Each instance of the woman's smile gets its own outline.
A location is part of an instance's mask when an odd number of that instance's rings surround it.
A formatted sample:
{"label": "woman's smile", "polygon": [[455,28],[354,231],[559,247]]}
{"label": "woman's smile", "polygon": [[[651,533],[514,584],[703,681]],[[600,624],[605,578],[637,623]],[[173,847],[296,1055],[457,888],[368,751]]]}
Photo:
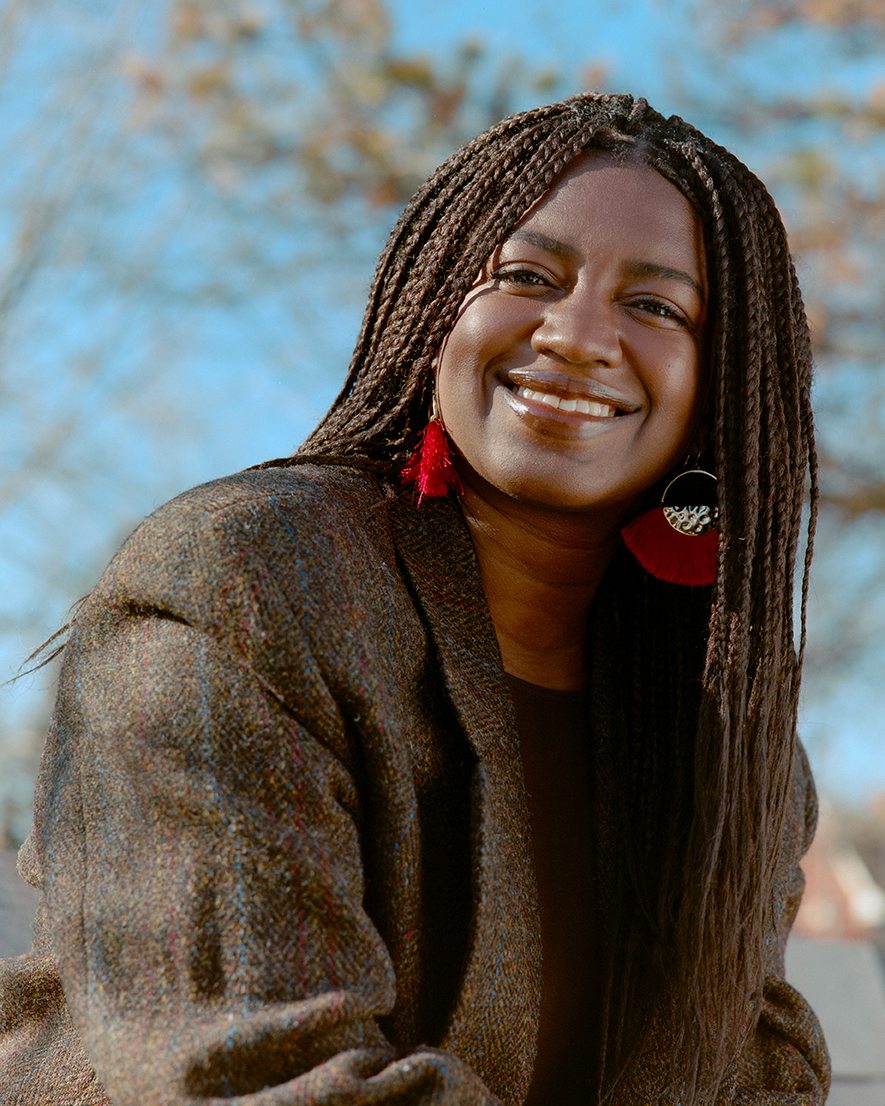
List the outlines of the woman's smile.
{"label": "woman's smile", "polygon": [[514,369],[501,375],[502,383],[513,398],[511,402],[515,412],[527,420],[537,420],[534,428],[543,433],[545,423],[549,423],[549,432],[555,436],[565,433],[586,436],[597,433],[597,421],[611,419],[638,411],[639,405],[608,387],[589,378],[550,370],[526,370]]}
{"label": "woman's smile", "polygon": [[440,354],[437,388],[443,419],[458,453],[459,470],[468,488],[490,485],[518,500],[574,511],[604,507],[628,515],[641,495],[679,462],[696,433],[704,395],[703,351],[707,293],[702,234],[692,206],[674,186],[646,165],[617,163],[602,155],[582,156],[493,253],[466,299]]}

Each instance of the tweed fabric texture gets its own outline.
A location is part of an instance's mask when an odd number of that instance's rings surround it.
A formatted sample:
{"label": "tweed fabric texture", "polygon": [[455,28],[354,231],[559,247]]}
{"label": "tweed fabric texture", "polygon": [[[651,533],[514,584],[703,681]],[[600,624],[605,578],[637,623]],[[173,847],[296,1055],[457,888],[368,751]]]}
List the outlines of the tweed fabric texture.
{"label": "tweed fabric texture", "polygon": [[[205,1106],[223,1100],[250,1106],[520,1103],[529,1091],[542,975],[529,821],[512,707],[468,532],[453,501],[427,502],[417,511],[407,493],[346,469],[299,466],[244,473],[188,492],[149,518],[127,542],[79,613],[65,653],[57,707],[38,783],[34,831],[21,853],[22,874],[46,895],[31,955],[4,962],[0,971],[0,1099],[9,1104]],[[783,947],[802,886],[797,863],[815,824],[813,793],[804,761],[797,763],[790,819],[785,835],[763,1018],[719,1100],[756,1106],[812,1106],[823,1101],[829,1071],[819,1026],[805,1003],[783,980]],[[659,1041],[648,1040],[641,1075],[621,1097],[623,1104],[657,1102]],[[613,787],[602,782],[599,803],[615,802]],[[604,913],[604,866],[597,898]]]}

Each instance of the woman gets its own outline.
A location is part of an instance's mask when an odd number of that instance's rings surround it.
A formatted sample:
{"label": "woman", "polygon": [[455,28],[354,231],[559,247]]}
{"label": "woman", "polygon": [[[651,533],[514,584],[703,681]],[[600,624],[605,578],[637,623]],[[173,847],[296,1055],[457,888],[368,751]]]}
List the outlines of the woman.
{"label": "woman", "polygon": [[[804,630],[793,652],[792,585],[806,476],[815,490],[807,328],[781,222],[764,187],[733,157],[688,126],[630,98],[589,95],[509,118],[451,157],[409,204],[382,257],[350,374],[331,411],[296,456],[189,492],[151,517],[127,542],[72,624],[23,872],[46,893],[33,954],[5,966],[6,1101],[193,1104],[233,1098],[247,1106],[305,1103],[822,1103],[829,1067],[816,1018],[783,978],[783,948],[802,886],[797,862],[814,829],[814,794],[794,729]],[[677,533],[656,506],[684,470],[717,475],[716,506],[695,511],[705,532],[718,511],[719,541]]]}

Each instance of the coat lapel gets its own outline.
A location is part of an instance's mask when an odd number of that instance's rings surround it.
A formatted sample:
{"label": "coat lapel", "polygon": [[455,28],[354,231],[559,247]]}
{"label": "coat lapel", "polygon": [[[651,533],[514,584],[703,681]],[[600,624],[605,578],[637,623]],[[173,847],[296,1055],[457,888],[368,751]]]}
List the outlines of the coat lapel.
{"label": "coat lapel", "polygon": [[529,817],[513,708],[469,533],[455,499],[425,500],[419,510],[411,501],[411,493],[398,493],[392,501],[391,517],[398,550],[436,649],[444,685],[477,760],[473,793],[473,869],[475,906],[471,947],[458,1001],[442,1045],[469,1063],[500,1098],[509,1103],[521,1102],[528,1092],[534,1062],[540,1001],[541,962],[540,929]]}

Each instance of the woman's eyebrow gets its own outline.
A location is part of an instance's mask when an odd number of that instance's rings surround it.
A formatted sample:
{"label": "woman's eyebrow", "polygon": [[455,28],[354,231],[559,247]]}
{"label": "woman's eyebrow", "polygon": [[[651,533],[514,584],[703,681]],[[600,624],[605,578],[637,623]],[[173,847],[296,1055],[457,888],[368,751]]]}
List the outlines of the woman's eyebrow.
{"label": "woman's eyebrow", "polygon": [[558,240],[538,232],[525,229],[517,229],[509,236],[508,240],[524,241],[567,259],[572,259],[577,255],[577,251],[572,247]]}
{"label": "woman's eyebrow", "polygon": [[626,264],[625,269],[629,275],[641,278],[666,279],[675,280],[687,285],[695,291],[702,303],[706,303],[706,295],[704,290],[697,280],[685,271],[656,263],[645,261],[637,261]]}

